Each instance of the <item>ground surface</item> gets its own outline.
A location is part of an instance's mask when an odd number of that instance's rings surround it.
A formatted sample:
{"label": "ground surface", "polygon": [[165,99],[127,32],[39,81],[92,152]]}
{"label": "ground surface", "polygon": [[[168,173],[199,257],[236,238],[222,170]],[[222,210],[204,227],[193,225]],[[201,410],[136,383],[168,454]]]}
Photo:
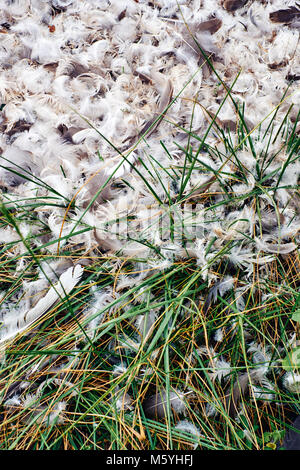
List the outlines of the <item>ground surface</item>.
{"label": "ground surface", "polygon": [[13,449],[271,449],[281,445],[287,429],[299,413],[300,365],[298,340],[299,322],[299,131],[300,78],[299,45],[299,4],[282,0],[179,0],[88,0],[1,0],[0,52],[1,60],[0,91],[1,278],[0,345],[2,349],[0,377],[1,403],[0,448]]}

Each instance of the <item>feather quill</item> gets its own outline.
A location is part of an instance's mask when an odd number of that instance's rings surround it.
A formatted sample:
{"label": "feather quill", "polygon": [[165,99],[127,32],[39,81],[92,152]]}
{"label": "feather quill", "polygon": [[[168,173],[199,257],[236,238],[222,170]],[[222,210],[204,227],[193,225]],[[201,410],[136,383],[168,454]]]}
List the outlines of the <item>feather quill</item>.
{"label": "feather quill", "polygon": [[70,293],[80,280],[83,273],[83,267],[77,264],[75,267],[71,267],[60,276],[58,283],[51,287],[46,295],[31,309],[24,314],[24,312],[18,315],[9,315],[6,319],[5,317],[2,325],[0,329],[0,344],[12,339],[18,334],[27,329],[52,307],[59,299],[63,298]]}

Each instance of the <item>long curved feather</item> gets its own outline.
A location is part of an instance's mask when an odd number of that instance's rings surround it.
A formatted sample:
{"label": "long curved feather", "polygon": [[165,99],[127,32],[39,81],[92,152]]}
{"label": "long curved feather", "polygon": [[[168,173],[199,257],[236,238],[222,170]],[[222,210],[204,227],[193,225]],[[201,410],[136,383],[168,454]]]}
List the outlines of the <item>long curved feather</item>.
{"label": "long curved feather", "polygon": [[296,244],[292,242],[288,243],[282,243],[284,244],[278,243],[274,244],[268,243],[265,241],[261,240],[257,238],[256,241],[257,248],[262,251],[269,252],[267,253],[282,254],[287,254],[297,249],[297,245]]}
{"label": "long curved feather", "polygon": [[50,288],[47,294],[31,309],[24,314],[24,312],[18,315],[10,316],[4,320],[0,330],[0,344],[12,339],[18,334],[24,331],[35,322],[55,304],[58,300],[63,298],[68,295],[80,280],[83,272],[83,267],[79,264],[74,267],[71,267],[61,275],[58,282]]}

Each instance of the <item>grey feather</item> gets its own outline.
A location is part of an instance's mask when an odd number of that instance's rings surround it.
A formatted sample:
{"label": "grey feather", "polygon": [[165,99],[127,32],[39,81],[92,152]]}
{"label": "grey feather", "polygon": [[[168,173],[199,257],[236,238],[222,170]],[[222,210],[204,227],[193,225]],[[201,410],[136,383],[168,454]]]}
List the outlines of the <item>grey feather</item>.
{"label": "grey feather", "polygon": [[203,308],[203,312],[206,313],[212,303],[216,302],[218,295],[221,297],[234,286],[234,280],[235,279],[230,276],[226,276],[225,278],[220,281],[214,284],[210,289]]}
{"label": "grey feather", "polygon": [[[143,405],[144,412],[147,417],[157,419],[161,419],[167,417],[168,403],[168,398],[166,390],[162,389],[162,390],[153,395],[146,399]],[[169,396],[169,408],[177,413],[184,412],[186,407],[183,398],[184,394],[182,394],[177,391],[170,391]]]}
{"label": "grey feather", "polygon": [[288,429],[284,438],[283,445],[284,449],[287,450],[300,450],[300,415],[298,415],[292,424],[290,429]]}
{"label": "grey feather", "polygon": [[238,376],[232,388],[228,388],[225,395],[226,401],[226,406],[228,410],[229,416],[234,417],[238,414],[238,407],[241,400],[242,396],[246,395],[249,389],[250,381],[256,382],[259,378],[259,372],[255,370],[249,373],[245,373]]}

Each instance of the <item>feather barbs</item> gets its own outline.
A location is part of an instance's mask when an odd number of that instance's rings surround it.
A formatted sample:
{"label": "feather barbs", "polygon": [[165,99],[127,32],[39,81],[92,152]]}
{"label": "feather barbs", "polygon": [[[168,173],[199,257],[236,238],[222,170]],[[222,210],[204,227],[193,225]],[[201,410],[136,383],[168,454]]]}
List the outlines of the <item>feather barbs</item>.
{"label": "feather barbs", "polygon": [[10,340],[14,339],[15,336],[25,331],[39,319],[52,307],[61,299],[67,296],[79,282],[83,273],[83,267],[78,264],[74,267],[71,267],[60,276],[58,282],[52,286],[44,297],[38,301],[36,305],[28,311],[24,312],[15,312],[15,315],[7,317],[3,316],[3,322],[0,329],[0,344],[6,343]]}

